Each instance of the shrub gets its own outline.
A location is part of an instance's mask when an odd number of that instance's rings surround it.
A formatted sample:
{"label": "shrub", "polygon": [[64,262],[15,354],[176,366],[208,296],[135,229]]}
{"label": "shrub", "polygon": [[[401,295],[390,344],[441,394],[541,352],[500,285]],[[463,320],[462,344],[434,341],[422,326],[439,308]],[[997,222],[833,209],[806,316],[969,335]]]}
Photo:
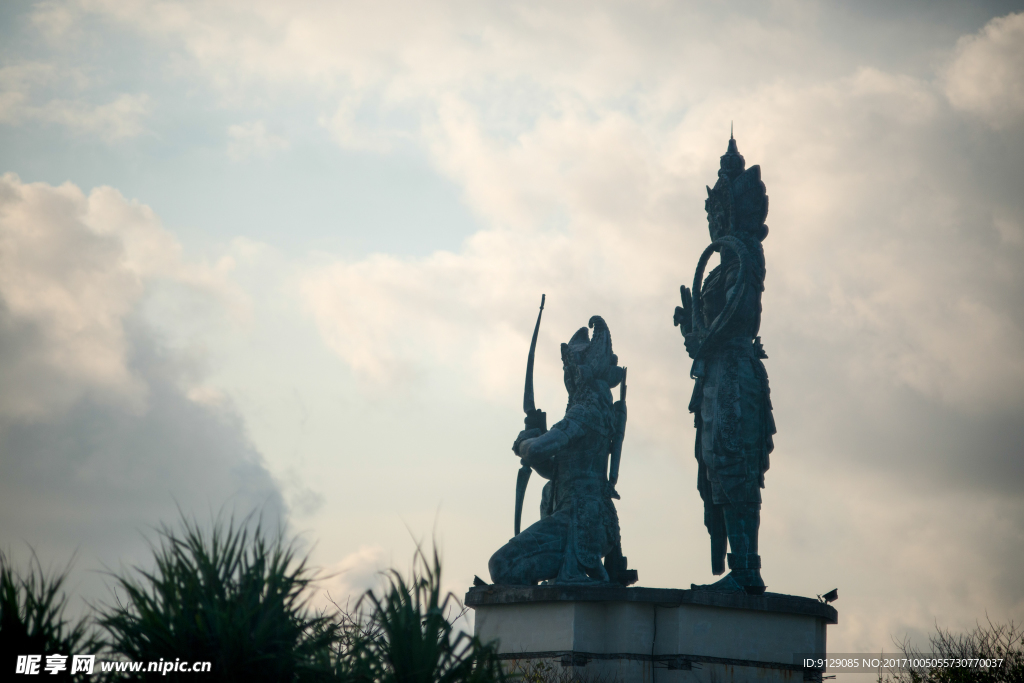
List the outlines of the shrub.
{"label": "shrub", "polygon": [[[965,634],[955,634],[937,627],[936,633],[929,638],[931,651],[928,655],[936,658],[961,659],[1002,660],[1000,667],[910,668],[882,673],[878,677],[879,683],[1024,683],[1024,632],[1012,622],[1006,624],[996,625],[989,620],[985,626],[980,625]],[[922,653],[905,641],[900,647],[905,657],[912,659],[923,657]]]}
{"label": "shrub", "polygon": [[[587,668],[574,666],[563,666],[550,660],[512,660],[506,662],[507,671],[523,683],[616,683],[616,678],[603,676],[587,670]],[[712,671],[712,683],[715,675]]]}
{"label": "shrub", "polygon": [[[132,574],[113,575],[117,605],[104,607],[98,622],[108,632],[110,649],[131,661],[184,660],[212,662],[213,681],[276,681],[322,680],[331,676],[329,652],[339,629],[324,614],[315,614],[308,608],[308,588],[315,578],[303,558],[298,558],[294,543],[285,543],[280,535],[269,539],[259,523],[250,531],[248,521],[216,520],[209,532],[183,516],[179,532],[164,526],[159,529],[159,545],[154,547],[155,569],[136,568]],[[135,680],[196,680],[193,674],[140,673]]]}
{"label": "shrub", "polygon": [[339,658],[349,678],[377,683],[489,683],[504,681],[505,676],[494,644],[486,644],[464,632],[454,633],[450,617],[458,604],[451,592],[441,598],[441,565],[435,549],[431,562],[418,548],[409,582],[393,569],[387,575],[387,585],[381,597],[367,590],[357,607],[368,609],[368,619],[352,619],[347,650]]}
{"label": "shrub", "polygon": [[[146,666],[154,661],[212,662],[211,673],[123,671],[109,674],[110,680],[177,680],[376,683],[504,683],[506,678],[494,644],[484,644],[471,635],[454,631],[452,616],[460,607],[452,593],[441,596],[441,565],[436,550],[430,562],[419,548],[408,580],[393,569],[380,596],[367,590],[353,611],[315,612],[309,608],[310,589],[317,578],[291,542],[267,535],[259,524],[216,519],[208,532],[195,521],[182,517],[179,529],[161,526],[153,550],[153,567],[112,574],[114,604],[96,607],[97,621],[107,635],[105,642],[87,632],[85,620],[73,626],[62,617],[66,599],[60,591],[68,571],[47,579],[36,561],[26,578],[19,578],[3,557],[0,634],[4,654],[94,654],[103,646],[111,656]],[[99,661],[96,673],[103,676]]]}
{"label": "shrub", "polygon": [[19,572],[4,553],[0,552],[0,670],[9,675],[15,671],[18,655],[42,655],[40,673],[44,673],[45,655],[59,654],[67,657],[65,670],[54,675],[47,674],[46,679],[57,681],[88,680],[85,674],[70,675],[71,656],[75,654],[94,654],[99,648],[100,644],[95,634],[88,629],[86,617],[74,623],[64,616],[68,599],[63,589],[71,564],[58,573],[47,575],[34,552],[27,571]]}

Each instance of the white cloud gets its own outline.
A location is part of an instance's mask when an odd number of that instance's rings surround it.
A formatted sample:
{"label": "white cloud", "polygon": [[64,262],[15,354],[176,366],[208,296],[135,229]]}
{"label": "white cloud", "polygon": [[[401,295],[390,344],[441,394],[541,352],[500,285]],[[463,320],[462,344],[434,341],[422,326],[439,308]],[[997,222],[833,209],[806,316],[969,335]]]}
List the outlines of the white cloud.
{"label": "white cloud", "polygon": [[[271,0],[212,5],[171,2],[71,0],[77,11],[98,14],[131,30],[179,46],[226,99],[237,102],[241,93],[271,86],[281,93],[307,89],[335,104],[322,119],[342,143],[350,138],[352,106],[377,99],[384,109],[401,105],[415,110],[404,130],[415,134],[421,122],[429,120],[439,100],[452,95],[483,105],[488,125],[507,128],[573,103],[586,107],[636,98],[636,109],[655,118],[673,114],[709,92],[755,85],[769,68],[779,75],[809,70],[803,49],[810,49],[814,18],[815,8],[757,4],[730,14],[727,44],[718,38],[721,8],[697,3],[672,5],[608,1],[590,5],[584,13],[571,3],[532,2],[515,4],[435,0],[424,2],[393,0],[356,7],[319,0],[291,3],[286,8]],[[833,69],[840,60],[829,54],[819,54],[811,69]]]}
{"label": "white cloud", "polygon": [[[770,330],[799,330],[834,348],[853,380],[880,382],[890,391],[902,386],[967,411],[1023,400],[1024,361],[1017,352],[1024,344],[1020,320],[992,300],[992,287],[1020,291],[1019,275],[979,279],[971,263],[1008,263],[1013,256],[979,236],[962,244],[959,237],[981,207],[969,194],[935,196],[932,189],[949,181],[930,172],[923,147],[945,123],[929,85],[868,70],[834,83],[810,88],[771,86],[744,98],[713,101],[693,109],[676,129],[653,139],[638,123],[613,112],[593,121],[571,114],[540,121],[535,129],[509,144],[488,139],[465,108],[441,111],[433,145],[442,166],[464,186],[468,202],[496,228],[473,237],[461,253],[440,253],[417,261],[380,255],[359,263],[337,264],[307,279],[307,297],[328,342],[355,368],[375,377],[414,373],[414,364],[453,363],[496,350],[491,337],[506,335],[537,293],[547,291],[553,302],[608,301],[626,297],[648,312],[652,295],[671,307],[672,290],[690,278],[686,253],[696,255],[706,239],[699,191],[712,177],[723,144],[718,123],[726,111],[753,122],[740,141],[750,163],[764,161],[772,205],[766,323]],[[673,352],[657,333],[666,317],[649,310],[649,317],[631,319],[644,358]],[[490,358],[471,367],[506,368],[510,387],[518,365]],[[565,231],[545,229],[564,215]]]}
{"label": "white cloud", "polygon": [[[317,122],[330,133],[332,139],[342,148],[383,153],[392,150],[395,144],[402,140],[412,140],[414,136],[407,131],[394,126],[389,126],[384,123],[364,114],[361,110],[367,104],[355,95],[341,98],[332,116],[321,116]],[[374,123],[369,123],[364,119],[369,119]]]}
{"label": "white cloud", "polygon": [[953,58],[946,73],[946,93],[953,106],[978,116],[997,128],[1019,125],[1024,119],[1024,12],[993,19],[977,34],[962,37],[957,43]]}
{"label": "white cloud", "polygon": [[241,307],[240,295],[217,270],[183,262],[180,247],[148,207],[126,200],[113,188],[96,188],[88,197],[69,183],[56,188],[42,183],[24,184],[13,173],[0,177],[0,295],[9,342],[18,344],[16,352],[4,353],[0,368],[6,385],[20,390],[0,393],[0,414],[22,418],[36,418],[62,411],[86,395],[137,412],[144,409],[147,391],[145,383],[132,369],[125,321],[142,305],[147,289],[164,280]]}
{"label": "white cloud", "polygon": [[251,157],[266,157],[276,152],[289,149],[290,144],[287,138],[268,132],[262,120],[229,126],[227,132],[229,140],[228,149],[228,157],[235,161],[242,161]]}
{"label": "white cloud", "polygon": [[[1011,568],[1023,541],[1024,507],[1018,497],[980,499],[971,491],[948,491],[910,485],[903,478],[868,475],[823,458],[820,469],[787,467],[785,480],[769,469],[761,531],[765,580],[773,591],[821,593],[838,586],[840,625],[829,627],[829,650],[835,652],[895,652],[894,638],[913,637],[918,647],[927,648],[927,636],[936,626],[955,631],[969,630],[987,614],[997,623],[1017,618],[1024,606],[1024,593]],[[786,467],[781,452],[772,464]]]}
{"label": "white cloud", "polygon": [[29,110],[28,101],[28,91],[33,87],[47,83],[55,77],[55,69],[52,65],[36,62],[25,62],[18,64],[10,64],[0,67],[0,123],[7,124],[17,124],[24,120]]}
{"label": "white cloud", "polygon": [[83,36],[82,25],[82,12],[74,5],[56,0],[40,0],[32,5],[30,19],[32,24],[50,44],[55,46],[66,45],[70,40],[79,39]]}
{"label": "white cloud", "polygon": [[3,236],[0,249],[0,288],[5,316],[13,338],[21,340],[19,352],[3,354],[4,386],[22,388],[18,391],[3,392],[0,413],[24,417],[37,416],[66,407],[89,391],[141,410],[147,388],[127,367],[127,346],[123,321],[142,296],[144,285],[138,274],[123,266],[123,247],[115,237],[97,232],[88,226],[89,200],[71,184],[56,188],[39,184],[22,184],[17,177],[8,173],[0,182],[0,232]]}
{"label": "white cloud", "polygon": [[377,588],[381,582],[381,572],[386,570],[390,565],[390,559],[386,549],[378,545],[361,547],[338,562],[325,568],[320,574],[325,578],[317,586],[318,591],[317,602],[325,606],[332,603],[340,607],[354,608],[357,600],[368,590]]}
{"label": "white cloud", "polygon": [[39,107],[27,110],[24,116],[37,118],[65,126],[81,135],[95,135],[109,142],[136,137],[146,132],[144,121],[150,112],[150,98],[145,94],[122,94],[106,104],[94,104],[78,101],[51,100]]}
{"label": "white cloud", "polygon": [[67,94],[77,94],[89,85],[87,76],[79,69],[60,69],[52,64],[40,62],[24,62],[0,67],[0,124],[22,125],[28,122],[42,122],[64,126],[79,135],[96,136],[110,142],[136,137],[146,132],[145,121],[152,108],[150,98],[145,94],[120,94],[104,104],[97,104],[78,96],[71,98],[52,98],[46,95],[49,89],[59,84]]}
{"label": "white cloud", "polygon": [[[182,303],[181,320],[190,323],[209,303],[196,306],[192,298],[209,300],[222,311],[238,304],[239,295],[221,271],[186,261],[178,244],[148,207],[126,200],[113,188],[96,188],[88,196],[70,182],[57,188],[43,183],[23,183],[13,173],[0,177],[0,443],[4,473],[0,480],[0,515],[4,520],[5,544],[22,537],[48,557],[70,557],[76,547],[83,547],[83,568],[142,561],[146,547],[140,528],[174,521],[180,511],[201,516],[224,505],[243,514],[260,507],[271,526],[283,521],[284,504],[278,488],[246,434],[245,427],[229,401],[217,400],[205,385],[201,362],[186,350],[169,350],[143,311],[152,295],[166,289]],[[102,594],[99,575],[93,574],[82,593],[94,599]]]}

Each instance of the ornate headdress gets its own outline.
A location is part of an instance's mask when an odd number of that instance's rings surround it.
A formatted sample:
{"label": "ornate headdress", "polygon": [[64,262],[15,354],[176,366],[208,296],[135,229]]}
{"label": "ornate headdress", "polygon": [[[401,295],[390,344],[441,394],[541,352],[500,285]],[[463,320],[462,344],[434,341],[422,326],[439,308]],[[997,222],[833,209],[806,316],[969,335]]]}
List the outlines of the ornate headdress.
{"label": "ornate headdress", "polygon": [[709,217],[720,212],[726,234],[744,238],[752,238],[760,242],[768,235],[768,227],[764,223],[768,210],[768,199],[765,186],[760,177],[760,168],[758,164],[746,170],[744,157],[739,153],[735,139],[730,137],[727,152],[720,159],[719,179],[714,188],[707,187],[708,196],[705,207]]}
{"label": "ornate headdress", "polygon": [[561,349],[563,363],[581,368],[585,366],[593,379],[605,381],[610,389],[622,381],[623,371],[618,365],[618,357],[613,353],[610,332],[603,318],[595,315],[588,321],[588,327],[595,331],[591,340],[587,326],[580,328],[573,336],[567,344],[563,343]]}

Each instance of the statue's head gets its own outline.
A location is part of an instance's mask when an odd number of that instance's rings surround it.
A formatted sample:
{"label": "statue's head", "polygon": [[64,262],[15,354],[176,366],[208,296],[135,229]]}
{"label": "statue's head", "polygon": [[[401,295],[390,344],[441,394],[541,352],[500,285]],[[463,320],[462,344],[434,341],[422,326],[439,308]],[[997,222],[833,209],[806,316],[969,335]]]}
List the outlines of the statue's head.
{"label": "statue's head", "polygon": [[744,157],[739,154],[735,139],[730,138],[727,153],[720,158],[719,178],[714,188],[707,187],[708,196],[705,206],[708,218],[709,230],[712,241],[728,235],[748,240],[762,241],[769,232],[764,222],[768,211],[768,199],[765,186],[760,177],[760,167],[756,165],[746,170]]}
{"label": "statue's head", "polygon": [[573,336],[567,344],[563,343],[561,349],[565,386],[570,395],[574,394],[577,390],[587,386],[595,390],[601,389],[608,390],[621,382],[623,377],[623,369],[618,366],[618,357],[613,353],[610,333],[604,320],[599,316],[593,316],[587,325],[595,331],[592,339],[587,327],[582,327]]}

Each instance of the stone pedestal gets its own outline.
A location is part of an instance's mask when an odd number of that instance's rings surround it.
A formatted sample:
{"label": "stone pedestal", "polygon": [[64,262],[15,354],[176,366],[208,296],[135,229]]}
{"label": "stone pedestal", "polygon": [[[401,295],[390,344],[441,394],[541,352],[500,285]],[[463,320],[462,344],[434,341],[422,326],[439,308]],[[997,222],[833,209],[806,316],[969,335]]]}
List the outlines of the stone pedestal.
{"label": "stone pedestal", "polygon": [[677,683],[703,681],[786,681],[821,680],[821,672],[803,668],[798,656],[826,655],[826,625],[838,623],[837,610],[814,599],[772,593],[756,596],[689,590],[599,586],[549,586],[529,587],[486,586],[469,589],[464,603],[475,610],[475,634],[484,641],[499,640],[499,651],[510,669],[544,665],[555,667],[554,674],[561,674],[560,666],[575,666],[582,678],[609,683]]}

